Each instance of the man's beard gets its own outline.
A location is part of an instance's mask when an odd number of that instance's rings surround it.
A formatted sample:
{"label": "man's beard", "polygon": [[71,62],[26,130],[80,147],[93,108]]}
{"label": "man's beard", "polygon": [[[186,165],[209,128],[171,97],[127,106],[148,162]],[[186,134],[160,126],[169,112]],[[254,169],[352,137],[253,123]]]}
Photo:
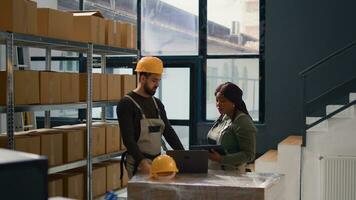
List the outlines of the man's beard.
{"label": "man's beard", "polygon": [[156,91],[149,88],[147,84],[144,84],[144,91],[151,96],[153,96],[154,95]]}

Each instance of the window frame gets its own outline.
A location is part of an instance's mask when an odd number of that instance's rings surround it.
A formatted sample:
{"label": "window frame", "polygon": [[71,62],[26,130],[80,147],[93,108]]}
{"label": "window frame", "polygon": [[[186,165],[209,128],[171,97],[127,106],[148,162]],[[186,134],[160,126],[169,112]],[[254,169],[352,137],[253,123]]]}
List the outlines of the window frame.
{"label": "window frame", "polygon": [[207,32],[208,16],[207,18],[208,8],[208,0],[200,0],[199,3],[199,50],[199,56],[203,58],[203,68],[205,69],[205,73],[203,73],[202,82],[203,87],[203,97],[201,102],[202,108],[202,121],[206,123],[212,123],[214,120],[208,120],[206,111],[207,109],[207,98],[206,94],[207,80],[207,59],[249,59],[254,58],[259,59],[259,78],[260,76],[259,85],[259,121],[253,121],[257,124],[265,124],[265,61],[265,55],[264,57],[265,49],[265,0],[259,0],[259,7],[260,8],[259,15],[259,25],[260,31],[259,54],[218,54],[216,55],[212,54],[208,54],[207,43],[208,42],[207,37],[208,37]]}

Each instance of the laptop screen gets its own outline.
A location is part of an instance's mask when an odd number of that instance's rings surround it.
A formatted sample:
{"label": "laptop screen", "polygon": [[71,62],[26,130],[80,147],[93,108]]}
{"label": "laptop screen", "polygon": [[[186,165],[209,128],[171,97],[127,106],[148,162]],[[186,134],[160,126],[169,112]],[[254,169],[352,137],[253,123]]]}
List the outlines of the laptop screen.
{"label": "laptop screen", "polygon": [[208,151],[204,150],[170,150],[166,152],[166,154],[172,157],[175,161],[177,165],[179,172],[177,173],[207,173],[208,169]]}

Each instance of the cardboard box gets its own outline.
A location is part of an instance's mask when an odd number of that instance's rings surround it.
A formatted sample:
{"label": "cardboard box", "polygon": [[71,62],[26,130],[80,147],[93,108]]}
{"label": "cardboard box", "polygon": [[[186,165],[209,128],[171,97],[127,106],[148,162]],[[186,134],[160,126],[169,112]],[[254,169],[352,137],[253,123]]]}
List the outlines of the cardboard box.
{"label": "cardboard box", "polygon": [[[24,152],[36,154],[40,155],[41,151],[40,144],[40,138],[38,135],[34,135],[28,134],[32,132],[31,131],[28,131],[24,132],[16,132],[14,136],[15,142],[15,150]],[[0,147],[3,148],[7,148],[8,140],[8,138],[6,134],[0,134]]]}
{"label": "cardboard box", "polygon": [[[92,154],[93,156],[97,156],[105,154],[106,148],[106,137],[105,126],[103,125],[94,125],[93,123],[92,128]],[[74,130],[81,130],[85,132],[84,134],[85,136],[85,142],[86,140],[86,124],[78,124],[74,125],[70,125],[54,127],[55,129]],[[85,151],[86,153],[86,149],[85,147]]]}
{"label": "cardboard box", "polygon": [[[30,104],[39,104],[40,102],[39,89],[39,73],[40,72],[36,71],[15,70],[14,73],[13,80],[14,78],[14,101],[15,105]],[[7,76],[6,71],[1,71],[0,74],[0,105],[6,105],[7,91]]]}
{"label": "cardboard box", "polygon": [[106,29],[105,27],[106,33],[106,39],[105,44],[109,46],[121,47],[121,36],[120,22],[115,21],[111,20],[106,20]]}
{"label": "cardboard box", "polygon": [[61,176],[55,175],[51,175],[50,177],[49,175],[48,186],[48,197],[63,196],[63,180]]}
{"label": "cardboard box", "polygon": [[133,28],[133,29],[131,45],[130,45],[133,49],[137,49],[137,28],[134,24],[132,28]]}
{"label": "cardboard box", "polygon": [[[92,82],[93,80],[93,101],[103,101],[107,100],[108,91],[107,86],[108,85],[107,80],[107,74],[93,73]],[[80,101],[86,101],[87,91],[87,73],[80,73],[79,77],[80,81],[79,96],[80,94]]]}
{"label": "cardboard box", "polygon": [[34,133],[30,133],[34,135],[39,135],[41,139],[41,155],[47,156],[48,160],[48,165],[51,166],[55,166],[63,164],[63,135],[62,131],[53,129],[36,129]]}
{"label": "cardboard box", "polygon": [[86,188],[85,187],[85,182],[84,177],[87,177],[81,172],[67,171],[59,173],[62,175],[63,179],[63,195],[66,197],[74,199],[84,199],[85,195]]}
{"label": "cardboard box", "polygon": [[121,47],[124,48],[134,48],[133,46],[134,28],[132,24],[126,23],[120,23],[120,30],[122,34],[121,35]]}
{"label": "cardboard box", "polygon": [[69,40],[73,40],[73,31],[74,21],[72,13],[66,12],[61,11],[48,8],[38,8],[37,13],[38,30],[38,34],[42,36],[55,38],[60,39]]}
{"label": "cardboard box", "polygon": [[106,167],[104,166],[100,166],[96,165],[94,166],[93,167],[93,179],[92,183],[93,193],[93,197],[97,197],[101,195],[105,194],[106,190]]}
{"label": "cardboard box", "polygon": [[121,96],[123,96],[129,92],[135,89],[136,87],[136,76],[134,75],[121,75]]}
{"label": "cardboard box", "polygon": [[26,23],[27,29],[26,33],[29,34],[33,35],[37,35],[38,31],[37,22],[38,13],[37,12],[37,3],[33,1],[29,0],[27,0],[25,1],[26,5],[25,13],[26,19]]}
{"label": "cardboard box", "polygon": [[120,151],[121,146],[120,135],[120,130],[118,124],[107,124],[106,127],[106,153],[109,153],[116,152]]}
{"label": "cardboard box", "polygon": [[64,130],[62,131],[63,135],[63,155],[64,163],[67,163],[75,161],[84,159],[86,156],[86,147],[85,132],[82,130]]}
{"label": "cardboard box", "polygon": [[107,74],[107,86],[108,90],[107,94],[108,96],[107,100],[118,100],[122,97],[121,94],[121,76],[117,74]]}
{"label": "cardboard box", "polygon": [[72,103],[79,102],[79,74],[77,73],[60,73],[60,77],[61,93],[61,103]]}
{"label": "cardboard box", "polygon": [[40,103],[43,104],[57,104],[61,103],[61,74],[58,72],[40,72]]}
{"label": "cardboard box", "polygon": [[28,22],[26,18],[26,4],[24,0],[1,0],[0,3],[0,30],[3,31],[7,31],[19,33],[27,33],[27,27],[26,23]]}
{"label": "cardboard box", "polygon": [[89,42],[97,44],[101,44],[105,45],[105,30],[106,22],[100,12],[96,11],[87,11],[85,12],[75,12],[73,13],[74,19],[74,39],[77,41],[85,42]]}
{"label": "cardboard box", "polygon": [[121,188],[120,171],[121,170],[120,165],[120,161],[116,161],[112,160],[114,161],[109,161],[105,162],[106,166],[106,172],[107,180],[106,187],[106,191],[110,191],[115,190]]}
{"label": "cardboard box", "polygon": [[116,22],[112,20],[105,20],[106,24],[105,29],[105,44],[109,46],[114,46],[114,38],[116,33],[116,29],[114,29],[116,25]]}

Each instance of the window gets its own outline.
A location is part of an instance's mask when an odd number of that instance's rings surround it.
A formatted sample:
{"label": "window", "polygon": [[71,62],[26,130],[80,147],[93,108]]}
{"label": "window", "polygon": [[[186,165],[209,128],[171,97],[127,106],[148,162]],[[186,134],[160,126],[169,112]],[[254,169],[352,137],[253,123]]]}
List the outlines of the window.
{"label": "window", "polygon": [[208,42],[207,47],[208,54],[259,54],[259,0],[226,0],[222,1],[218,0],[208,0],[208,23],[207,28]]}
{"label": "window", "polygon": [[236,84],[242,89],[243,93],[243,99],[251,116],[255,121],[259,121],[259,59],[209,59],[207,62],[207,82],[206,95],[207,93],[206,102],[206,116],[207,120],[215,120],[219,115],[215,106],[215,98],[214,94],[216,87],[220,84],[228,81]]}
{"label": "window", "polygon": [[159,0],[155,1],[149,0],[142,0],[142,9],[141,32],[141,42],[142,55],[198,55],[198,0],[182,0],[178,1],[174,0]]}
{"label": "window", "polygon": [[[190,116],[190,107],[189,109],[190,101],[190,68],[165,68],[160,85],[156,94],[156,95],[164,104],[168,119],[173,120],[189,120]],[[179,85],[179,87],[176,86]]]}

